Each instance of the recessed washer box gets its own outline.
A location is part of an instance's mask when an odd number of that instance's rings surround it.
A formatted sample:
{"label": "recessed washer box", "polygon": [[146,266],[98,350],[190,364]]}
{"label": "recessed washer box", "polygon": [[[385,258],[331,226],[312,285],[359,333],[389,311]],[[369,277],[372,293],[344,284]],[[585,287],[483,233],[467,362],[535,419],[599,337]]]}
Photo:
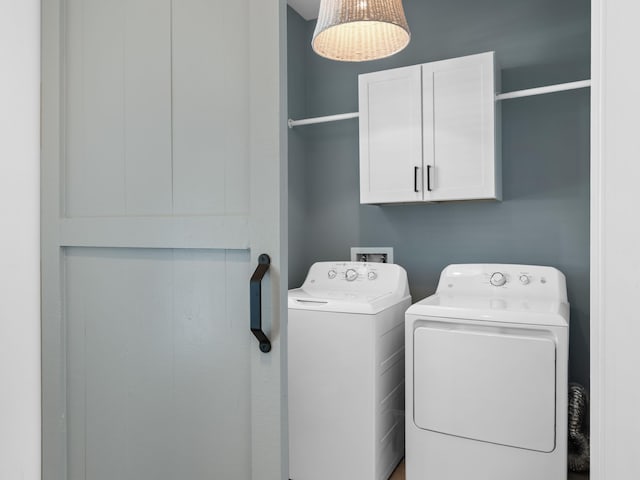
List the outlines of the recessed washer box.
{"label": "recessed washer box", "polygon": [[383,263],[387,263],[394,264],[393,255],[393,247],[351,247],[351,261],[356,262]]}

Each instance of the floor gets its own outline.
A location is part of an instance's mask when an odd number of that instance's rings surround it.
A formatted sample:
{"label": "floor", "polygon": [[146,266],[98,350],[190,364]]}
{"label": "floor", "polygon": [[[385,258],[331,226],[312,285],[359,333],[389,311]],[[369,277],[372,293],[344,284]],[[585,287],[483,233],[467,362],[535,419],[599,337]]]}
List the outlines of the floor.
{"label": "floor", "polygon": [[405,467],[404,460],[396,469],[391,476],[389,480],[405,480],[406,476],[405,475]]}
{"label": "floor", "polygon": [[[403,461],[397,468],[392,475],[389,480],[405,480],[406,476],[405,475],[405,466]],[[570,472],[568,476],[568,480],[588,480],[589,476],[588,473],[583,474],[579,474]]]}

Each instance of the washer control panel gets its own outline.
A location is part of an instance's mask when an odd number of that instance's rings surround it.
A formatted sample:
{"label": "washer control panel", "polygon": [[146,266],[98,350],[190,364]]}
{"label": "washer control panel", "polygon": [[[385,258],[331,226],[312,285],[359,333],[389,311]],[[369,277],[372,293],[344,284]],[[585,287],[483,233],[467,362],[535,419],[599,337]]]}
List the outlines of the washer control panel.
{"label": "washer control panel", "polygon": [[326,276],[330,280],[351,282],[362,281],[374,281],[378,279],[378,272],[379,268],[374,264],[354,262],[346,262],[344,263],[338,263],[329,265]]}
{"label": "washer control panel", "polygon": [[331,290],[368,291],[395,290],[399,285],[406,289],[406,273],[403,268],[395,264],[359,262],[319,262],[312,265],[306,278],[304,286]]}

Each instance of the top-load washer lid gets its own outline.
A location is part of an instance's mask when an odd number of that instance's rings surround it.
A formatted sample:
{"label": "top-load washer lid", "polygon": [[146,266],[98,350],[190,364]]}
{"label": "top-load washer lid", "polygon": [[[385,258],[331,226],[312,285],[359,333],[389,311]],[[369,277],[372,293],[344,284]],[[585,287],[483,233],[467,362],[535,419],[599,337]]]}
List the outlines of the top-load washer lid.
{"label": "top-load washer lid", "polygon": [[422,317],[434,317],[536,325],[561,326],[569,326],[569,305],[567,301],[565,276],[554,267],[500,264],[469,264],[467,265],[451,265],[445,268],[441,275],[436,294],[420,301],[410,307],[405,313]]}
{"label": "top-load washer lid", "polygon": [[300,288],[289,291],[288,300],[288,309],[301,310],[317,310],[330,312],[372,314],[378,313],[410,297],[406,272],[402,267],[394,264],[351,262],[319,262],[312,265],[304,283]]}

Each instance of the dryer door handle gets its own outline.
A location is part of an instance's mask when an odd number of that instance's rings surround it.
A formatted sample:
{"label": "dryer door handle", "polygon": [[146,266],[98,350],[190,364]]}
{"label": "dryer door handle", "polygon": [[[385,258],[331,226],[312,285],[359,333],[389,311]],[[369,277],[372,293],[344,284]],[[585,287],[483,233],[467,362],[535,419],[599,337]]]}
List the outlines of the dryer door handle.
{"label": "dryer door handle", "polygon": [[250,327],[251,331],[258,340],[260,351],[267,354],[271,349],[271,345],[270,341],[262,329],[262,302],[261,289],[262,281],[270,266],[270,257],[266,254],[260,254],[258,261],[259,263],[250,280]]}

